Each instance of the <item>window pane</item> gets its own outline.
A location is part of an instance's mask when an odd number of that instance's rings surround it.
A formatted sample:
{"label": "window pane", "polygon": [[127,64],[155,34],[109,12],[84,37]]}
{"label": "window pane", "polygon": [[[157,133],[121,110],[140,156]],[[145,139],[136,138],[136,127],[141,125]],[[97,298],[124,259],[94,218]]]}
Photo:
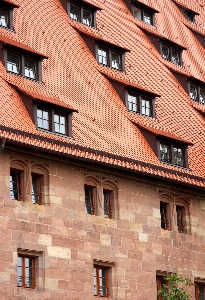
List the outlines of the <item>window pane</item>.
{"label": "window pane", "polygon": [[165,60],[169,60],[169,48],[163,45],[162,46],[162,56]]}
{"label": "window pane", "polygon": [[66,134],[66,125],[65,127],[66,120],[65,116],[60,115],[55,113],[54,116],[54,130],[56,133],[65,134]]}
{"label": "window pane", "polygon": [[38,128],[40,128],[44,129],[49,130],[49,112],[39,108],[37,110],[37,124]]}
{"label": "window pane", "polygon": [[35,71],[36,73],[35,68],[35,63],[31,61],[25,59],[25,76],[31,78],[31,79],[35,79],[36,78]]}
{"label": "window pane", "polygon": [[201,89],[200,90],[200,98],[199,96],[200,100],[199,102],[204,105],[205,105],[205,90]]}
{"label": "window pane", "polygon": [[19,188],[20,174],[16,173],[12,173],[11,175],[10,173],[10,198],[15,200],[19,200]]}
{"label": "window pane", "polygon": [[135,19],[137,19],[141,21],[142,21],[142,16],[141,18],[142,14],[142,11],[136,7],[134,7],[134,15]]}
{"label": "window pane", "polygon": [[150,101],[151,100],[147,100],[143,99],[141,101],[142,115],[148,116],[149,117],[151,116]]}
{"label": "window pane", "polygon": [[146,12],[144,12],[144,20],[143,20],[146,24],[151,25],[152,25],[152,18],[151,14],[150,14]]}
{"label": "window pane", "polygon": [[165,230],[169,229],[168,216],[168,212],[169,204],[163,203],[161,201],[160,206],[161,222],[161,228],[165,229]]}
{"label": "window pane", "polygon": [[98,61],[99,63],[107,66],[107,51],[103,49],[99,48],[98,49]]}
{"label": "window pane", "polygon": [[7,58],[7,71],[8,71],[18,74],[19,72],[19,60],[17,56],[13,55],[8,53]]}
{"label": "window pane", "polygon": [[91,12],[84,10],[83,11],[83,24],[84,24],[91,27],[92,25],[92,16]]}
{"label": "window pane", "polygon": [[174,164],[179,166],[183,166],[184,162],[183,164],[183,152],[182,148],[180,148],[174,147]]}
{"label": "window pane", "polygon": [[40,197],[40,177],[34,176],[32,176],[32,202],[33,204],[38,203],[39,203]]}
{"label": "window pane", "polygon": [[111,191],[103,190],[104,204],[104,216],[108,218],[111,218],[112,216],[111,198],[111,193],[112,193]]}
{"label": "window pane", "polygon": [[170,146],[166,144],[160,143],[160,159],[161,161],[166,163],[170,163]]}
{"label": "window pane", "polygon": [[184,207],[176,205],[178,206],[176,206],[177,220],[178,232],[183,233],[184,231],[183,221],[184,213]]}
{"label": "window pane", "polygon": [[113,68],[117,70],[121,70],[121,62],[120,55],[112,52],[111,55],[112,64],[112,68]]}
{"label": "window pane", "polygon": [[138,95],[134,95],[128,94],[128,107],[129,111],[136,113],[138,112]]}
{"label": "window pane", "polygon": [[171,61],[175,64],[179,65],[179,52],[175,51],[176,50],[172,50],[172,54]]}
{"label": "window pane", "polygon": [[7,11],[2,9],[0,9],[0,26],[2,26],[7,27],[8,25],[8,20]]}
{"label": "window pane", "polygon": [[85,188],[85,209],[87,214],[92,214],[94,213],[93,200],[93,189],[91,188]]}
{"label": "window pane", "polygon": [[197,101],[197,87],[194,85],[190,85],[190,98],[195,101]]}
{"label": "window pane", "polygon": [[72,4],[70,4],[70,17],[72,20],[80,22],[80,8]]}
{"label": "window pane", "polygon": [[17,286],[22,286],[22,257],[18,257],[17,264]]}

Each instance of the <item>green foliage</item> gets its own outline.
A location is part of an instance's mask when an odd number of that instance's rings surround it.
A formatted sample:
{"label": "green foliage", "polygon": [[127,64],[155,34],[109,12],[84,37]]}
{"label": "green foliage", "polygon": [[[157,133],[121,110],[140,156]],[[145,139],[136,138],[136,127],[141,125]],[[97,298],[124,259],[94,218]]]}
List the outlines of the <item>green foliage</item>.
{"label": "green foliage", "polygon": [[[191,297],[188,293],[184,291],[184,289],[182,285],[189,286],[194,285],[189,278],[182,278],[182,276],[177,273],[173,273],[175,274],[171,274],[164,278],[168,283],[167,285],[165,284],[164,283],[162,289],[158,291],[158,295],[161,295],[163,300],[189,300],[192,298]],[[181,287],[178,287],[179,283],[181,283],[180,286]]]}

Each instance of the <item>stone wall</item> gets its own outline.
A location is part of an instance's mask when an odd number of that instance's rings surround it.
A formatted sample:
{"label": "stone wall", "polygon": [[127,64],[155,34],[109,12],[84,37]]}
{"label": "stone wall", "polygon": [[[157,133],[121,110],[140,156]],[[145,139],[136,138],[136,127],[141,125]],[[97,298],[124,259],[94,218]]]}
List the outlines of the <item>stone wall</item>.
{"label": "stone wall", "polygon": [[[110,295],[109,299],[118,300],[123,299],[136,300],[156,299],[156,275],[157,271],[166,272],[178,272],[184,276],[189,277],[194,281],[194,277],[205,278],[205,245],[204,241],[205,229],[205,202],[202,197],[197,191],[185,194],[186,188],[182,187],[182,192],[177,188],[163,185],[154,181],[146,181],[119,171],[115,172],[101,167],[77,165],[74,161],[56,161],[48,157],[38,157],[4,151],[0,156],[0,288],[1,300],[35,300],[46,299],[61,300],[65,299],[76,300],[88,300],[101,298],[93,296],[93,264],[98,263],[108,265],[111,271],[109,275]],[[118,211],[114,219],[106,219],[103,215],[93,216],[85,213],[84,194],[84,187],[85,179],[87,175],[97,177],[101,183],[107,180],[116,184],[117,190],[116,206]],[[175,194],[189,197],[190,226],[191,234],[185,234],[161,229],[160,211],[159,207],[161,190],[171,194]],[[17,287],[17,252],[26,251],[37,256],[38,260],[37,284],[35,289],[28,289]],[[27,171],[24,186],[27,190],[22,201],[11,200],[9,192],[10,161],[21,161]],[[44,175],[49,178],[44,183],[43,199],[42,205],[32,204],[28,189],[30,173],[33,165],[37,166],[42,170],[47,170]],[[194,297],[194,288],[190,287],[190,291]]]}

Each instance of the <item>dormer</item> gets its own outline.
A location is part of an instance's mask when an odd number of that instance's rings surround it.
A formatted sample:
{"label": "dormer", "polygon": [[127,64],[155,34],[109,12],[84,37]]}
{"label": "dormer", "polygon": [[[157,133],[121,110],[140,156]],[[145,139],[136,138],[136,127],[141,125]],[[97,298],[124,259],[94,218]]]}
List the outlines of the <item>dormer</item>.
{"label": "dormer", "polygon": [[12,1],[8,0],[2,0],[0,4],[0,27],[4,27],[2,28],[13,30],[13,12],[14,8],[18,8],[19,6],[13,3]]}

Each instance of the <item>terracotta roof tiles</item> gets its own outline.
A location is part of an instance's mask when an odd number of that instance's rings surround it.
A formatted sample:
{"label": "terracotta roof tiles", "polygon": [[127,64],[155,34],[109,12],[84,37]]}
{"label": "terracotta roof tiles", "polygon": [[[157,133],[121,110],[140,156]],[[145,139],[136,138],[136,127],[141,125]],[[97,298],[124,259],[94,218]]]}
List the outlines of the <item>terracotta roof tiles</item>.
{"label": "terracotta roof tiles", "polygon": [[[173,1],[169,0],[160,1],[150,0],[142,0],[143,3],[159,11],[156,15],[156,25],[158,34],[187,48],[182,55],[184,68],[182,68],[164,60],[144,32],[144,25],[135,20],[122,0],[85,0],[91,4],[98,5],[103,9],[97,12],[97,30],[70,20],[67,14],[58,0],[45,1],[41,0],[33,2],[31,7],[28,0],[15,0],[20,7],[14,10],[14,26],[16,33],[0,28],[1,36],[18,46],[48,57],[42,64],[42,72],[43,84],[6,72],[4,65],[0,61],[0,70],[1,74],[0,83],[0,115],[1,137],[6,138],[8,143],[20,143],[25,146],[38,148],[44,151],[53,151],[61,155],[67,155],[95,162],[105,163],[120,168],[124,168],[147,175],[179,182],[204,188],[205,168],[205,152],[204,148],[205,126],[203,116],[198,112],[197,104],[193,104],[190,99],[171,72],[171,68],[186,75],[192,76],[200,80],[205,81],[203,66],[204,56],[204,50],[188,27],[184,25],[185,19]],[[75,108],[79,112],[73,114],[72,139],[38,130],[33,123],[17,91],[11,84],[28,93],[34,92],[47,101],[60,101],[59,103]],[[151,148],[140,130],[133,122],[167,133],[172,134],[184,141],[188,141],[194,145],[188,148],[188,158],[190,170],[162,164]],[[130,83],[161,96],[156,98],[156,120],[142,116],[129,113],[116,91],[104,75],[114,78],[123,84]],[[79,31],[101,39],[130,50],[125,56],[125,74],[99,65],[80,35]],[[205,17],[202,7],[192,1],[180,0],[186,5],[200,13],[196,18],[198,26],[205,30]],[[156,30],[150,27],[152,32]]]}

